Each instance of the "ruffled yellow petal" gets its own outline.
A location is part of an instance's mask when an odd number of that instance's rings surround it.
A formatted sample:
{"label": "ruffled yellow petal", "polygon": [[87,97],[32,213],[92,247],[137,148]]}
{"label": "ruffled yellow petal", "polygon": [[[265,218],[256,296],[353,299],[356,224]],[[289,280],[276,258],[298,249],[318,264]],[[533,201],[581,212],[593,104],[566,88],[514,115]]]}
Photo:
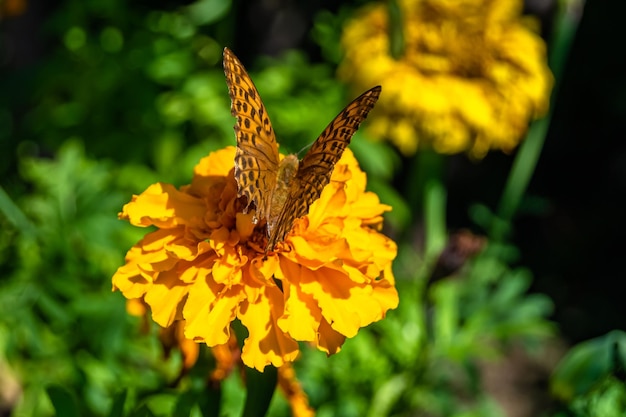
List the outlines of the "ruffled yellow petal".
{"label": "ruffled yellow petal", "polygon": [[185,305],[183,314],[186,320],[185,334],[187,338],[206,343],[209,347],[227,343],[231,336],[230,324],[235,319],[237,307],[241,301],[243,295],[240,287],[235,287],[225,291],[223,285],[216,284],[208,275],[205,279],[201,279],[195,282],[189,292],[189,296]]}
{"label": "ruffled yellow petal", "polygon": [[192,184],[196,184],[196,182],[202,178],[211,177],[223,177],[220,179],[224,182],[234,166],[234,160],[236,148],[232,146],[230,146],[223,149],[213,152],[208,156],[201,159],[194,169],[194,176]]}
{"label": "ruffled yellow petal", "polygon": [[321,311],[312,296],[303,293],[297,286],[291,285],[287,285],[285,293],[285,307],[283,315],[279,318],[278,325],[283,332],[288,334],[295,339],[301,341],[314,342],[317,337],[317,330],[322,319]]}
{"label": "ruffled yellow petal", "polygon": [[202,200],[185,193],[176,190],[174,186],[167,184],[158,183],[150,186],[139,196],[134,196],[131,202],[125,205],[122,212],[119,216],[120,218],[127,219],[134,225],[139,226],[147,226],[154,225],[160,228],[171,228],[180,225],[185,225],[196,226],[202,223],[206,208],[205,204]]}
{"label": "ruffled yellow petal", "polygon": [[284,307],[283,296],[279,289],[274,286],[268,286],[264,288],[264,294],[253,303],[245,300],[240,307],[238,317],[250,333],[245,341],[242,351],[242,359],[244,363],[261,371],[268,365],[281,366],[286,362],[292,362],[298,355],[298,344],[291,338],[283,333],[277,325],[277,320],[283,312]]}
{"label": "ruffled yellow petal", "polygon": [[346,337],[342,334],[334,330],[326,320],[321,321],[318,336],[318,340],[317,345],[319,349],[323,351],[328,355],[337,354],[341,349],[341,347],[345,341]]}
{"label": "ruffled yellow petal", "polygon": [[[331,268],[321,268],[314,273],[307,269],[302,269],[300,287],[304,293],[313,297],[320,308],[323,316],[331,325],[333,329],[348,337],[354,337],[359,329],[374,321],[369,319],[373,313],[367,311],[370,308],[378,310],[375,298],[362,297],[364,291],[372,291],[369,286],[365,289],[355,282],[346,274]],[[380,311],[374,313],[380,318]],[[371,296],[377,295],[371,292]]]}
{"label": "ruffled yellow petal", "polygon": [[118,269],[112,280],[113,284],[113,289],[119,289],[128,298],[138,298],[144,295],[148,286],[152,285],[159,272],[172,268],[176,262],[172,259],[163,250],[156,250],[156,247],[162,247],[178,237],[165,229],[147,234],[142,241],[128,252],[126,258],[126,264]]}
{"label": "ruffled yellow petal", "polygon": [[147,312],[147,306],[143,301],[136,298],[131,298],[126,303],[126,310],[128,314],[135,316],[144,316]]}
{"label": "ruffled yellow petal", "polygon": [[158,278],[150,287],[147,291],[144,297],[144,301],[152,307],[152,317],[155,322],[164,327],[168,327],[176,320],[182,319],[181,312],[182,303],[187,295],[188,289],[186,285],[179,284],[177,275],[172,271],[168,271],[160,274]]}

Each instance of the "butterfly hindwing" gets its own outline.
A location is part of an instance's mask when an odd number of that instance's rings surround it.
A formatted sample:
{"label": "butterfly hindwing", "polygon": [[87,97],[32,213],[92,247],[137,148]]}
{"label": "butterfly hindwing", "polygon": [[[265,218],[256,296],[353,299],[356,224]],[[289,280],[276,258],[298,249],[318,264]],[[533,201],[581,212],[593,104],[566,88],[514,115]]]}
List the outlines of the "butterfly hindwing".
{"label": "butterfly hindwing", "polygon": [[254,202],[256,209],[255,220],[259,220],[267,217],[272,193],[276,184],[276,174],[279,163],[279,156],[278,147],[272,126],[260,96],[252,80],[239,60],[229,49],[225,47],[223,55],[223,63],[229,92],[231,100],[231,113],[236,117],[237,122],[234,128],[237,140],[237,147],[235,159],[235,176],[238,186],[238,197],[245,196],[247,201],[244,213],[248,211],[249,206]]}

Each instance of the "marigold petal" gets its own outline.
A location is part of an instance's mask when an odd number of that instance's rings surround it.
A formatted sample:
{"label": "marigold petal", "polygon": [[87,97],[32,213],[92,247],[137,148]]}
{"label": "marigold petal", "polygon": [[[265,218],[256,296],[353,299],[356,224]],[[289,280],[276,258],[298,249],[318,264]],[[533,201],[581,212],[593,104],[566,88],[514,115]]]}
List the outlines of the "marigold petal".
{"label": "marigold petal", "polygon": [[366,188],[366,176],[365,172],[361,170],[358,162],[352,151],[348,147],[344,152],[338,164],[339,167],[345,167],[345,173],[336,169],[333,171],[332,180],[344,182],[346,188],[355,192],[346,192],[349,201],[355,201],[355,197],[356,197],[364,192]]}
{"label": "marigold petal", "polygon": [[247,263],[247,257],[240,257],[239,254],[234,251],[232,247],[228,246],[224,252],[223,256],[216,258],[212,267],[212,276],[216,283],[225,285],[229,287],[234,285],[241,284],[243,273],[241,267]]}
{"label": "marigold petal", "polygon": [[351,296],[351,292],[355,285],[353,281],[344,273],[328,268],[321,268],[315,273],[303,267],[301,274],[301,278],[300,286],[303,292],[310,295],[317,301],[323,316],[331,325],[334,329],[348,337],[353,337],[361,326],[358,310],[360,306],[352,305]]}
{"label": "marigold petal", "polygon": [[233,168],[233,163],[235,155],[236,149],[233,145],[213,152],[211,152],[208,156],[201,159],[194,169],[194,179],[198,177],[226,177]]}
{"label": "marigold petal", "polygon": [[193,289],[190,293],[183,312],[186,322],[185,333],[186,337],[205,343],[211,347],[226,343],[230,337],[230,324],[236,316],[236,309],[244,297],[241,285],[225,290],[223,286],[215,284],[209,277],[205,280],[199,280],[194,284]]}
{"label": "marigold petal", "polygon": [[[159,256],[164,259],[169,257],[163,249],[166,245],[170,244],[181,238],[184,234],[184,228],[179,227],[172,229],[162,229],[146,234],[144,238],[135,246],[140,248],[142,254],[145,255],[152,252],[155,256]],[[143,258],[140,262],[143,263],[149,263],[158,262],[155,260],[150,260]],[[127,260],[135,261],[139,262],[137,259],[129,258],[130,252],[127,256]]]}
{"label": "marigold petal", "polygon": [[112,287],[113,291],[120,290],[127,299],[134,299],[142,297],[144,295],[152,281],[151,277],[146,277],[142,275],[142,273],[137,264],[127,264],[118,268],[112,279]]}
{"label": "marigold petal", "polygon": [[293,236],[290,240],[294,249],[292,253],[284,254],[284,258],[292,260],[294,262],[305,264],[309,268],[314,270],[333,261],[342,262],[338,260],[338,255],[345,251],[346,245],[345,241],[336,239],[339,233],[325,237],[319,235],[322,230],[318,230],[311,233],[317,236],[306,236],[303,232],[303,236]]}
{"label": "marigold petal", "polygon": [[239,234],[241,241],[247,241],[252,234],[256,226],[252,220],[254,217],[255,213],[251,212],[246,214],[242,213],[237,213],[236,218],[236,229]]}
{"label": "marigold petal", "polygon": [[[279,257],[274,255],[275,256],[269,256],[265,259],[259,256],[254,258],[250,263],[250,267],[248,272],[251,279],[255,280],[257,284],[264,285],[269,280],[276,276],[276,273],[279,266]],[[281,279],[283,276],[277,278]]]}
{"label": "marigold petal", "polygon": [[141,299],[137,298],[132,298],[127,300],[126,305],[126,310],[130,315],[139,316],[144,316],[147,312],[147,307],[145,303]]}
{"label": "marigold petal", "polygon": [[283,315],[278,321],[278,326],[286,333],[296,340],[301,341],[312,341],[316,340],[317,330],[322,319],[321,311],[313,297],[302,292],[295,286],[289,285],[286,297],[285,310]]}
{"label": "marigold petal", "polygon": [[147,289],[157,277],[159,272],[169,270],[176,265],[177,259],[173,258],[164,250],[164,246],[179,239],[180,236],[176,233],[176,229],[162,229],[148,234],[136,245],[130,249],[126,256],[126,264],[118,269],[112,279],[113,286],[113,290],[118,289],[128,298],[138,298],[144,295]]}
{"label": "marigold petal", "polygon": [[180,224],[187,225],[197,225],[201,223],[206,210],[206,204],[200,199],[178,190],[170,184],[158,183],[150,186],[142,193],[134,196],[130,203],[124,205],[123,210],[118,217],[130,220],[132,225],[141,226],[147,226],[154,225],[160,228],[169,228],[174,227]]}
{"label": "marigold petal", "polygon": [[316,300],[311,296],[302,292],[299,287],[301,266],[293,262],[284,261],[281,265],[282,271],[289,279],[283,286],[285,302],[284,312],[278,321],[278,326],[296,340],[303,341],[314,341],[317,337],[317,333],[322,317],[321,311],[317,304]]}
{"label": "marigold petal", "polygon": [[188,291],[188,286],[180,282],[177,275],[174,271],[161,272],[158,278],[148,289],[144,298],[145,302],[151,307],[153,320],[163,327],[169,327],[174,321],[182,318],[181,309]]}
{"label": "marigold petal", "polygon": [[191,262],[179,262],[178,269],[179,277],[180,281],[186,284],[194,283],[198,279],[205,279],[206,276],[210,274],[212,265],[214,261],[214,257],[210,256],[205,259],[201,261]]}
{"label": "marigold petal", "polygon": [[337,354],[341,349],[341,347],[345,341],[346,336],[333,329],[325,319],[321,321],[318,336],[317,347],[328,355]]}
{"label": "marigold petal", "polygon": [[354,337],[360,328],[382,318],[388,309],[397,307],[398,301],[397,291],[392,285],[384,281],[377,282],[371,285],[355,283],[346,273],[329,268],[322,268],[315,273],[303,268],[300,286],[303,292],[309,294],[317,300],[323,316],[330,324],[333,329],[348,337]]}
{"label": "marigold petal", "polygon": [[311,205],[308,216],[309,227],[314,230],[320,227],[320,225],[335,215],[340,214],[344,209],[346,201],[346,197],[343,191],[344,186],[344,182],[331,181],[324,189],[320,196],[320,198]]}
{"label": "marigold petal", "polygon": [[363,265],[367,265],[369,269],[367,275],[371,277],[377,277],[380,271],[395,258],[397,251],[397,246],[393,241],[385,236],[370,229],[354,228],[347,231],[344,236],[349,243],[349,255],[343,255],[348,259],[354,262],[359,268]]}
{"label": "marigold petal", "polygon": [[264,367],[271,364],[276,367],[282,366],[286,362],[294,361],[299,352],[297,343],[277,326],[277,320],[283,312],[284,307],[283,296],[279,289],[274,286],[267,286],[262,290],[264,294],[253,303],[247,300],[243,301],[239,309],[237,316],[248,330],[250,336],[245,340],[242,352],[242,361],[248,366],[262,371]]}

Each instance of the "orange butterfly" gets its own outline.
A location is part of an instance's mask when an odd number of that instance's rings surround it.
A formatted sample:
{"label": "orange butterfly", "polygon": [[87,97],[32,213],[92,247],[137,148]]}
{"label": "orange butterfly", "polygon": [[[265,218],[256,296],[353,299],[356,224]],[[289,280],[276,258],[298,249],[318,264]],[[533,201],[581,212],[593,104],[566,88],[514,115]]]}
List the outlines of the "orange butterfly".
{"label": "orange butterfly", "polygon": [[229,49],[225,47],[223,55],[223,64],[231,101],[231,113],[238,119],[234,127],[237,140],[237,147],[235,159],[235,176],[238,186],[238,197],[245,196],[247,201],[244,213],[248,212],[250,205],[254,202],[256,212],[253,220],[255,224],[262,219],[266,219],[267,223],[268,241],[264,252],[272,251],[277,243],[282,242],[291,229],[295,220],[307,214],[311,204],[320,197],[322,191],[329,182],[334,167],[362,121],[366,118],[378,99],[381,91],[381,86],[373,87],[351,102],[325,129],[301,161],[294,155],[287,155],[281,162],[275,136],[270,120],[256,87],[241,63]]}

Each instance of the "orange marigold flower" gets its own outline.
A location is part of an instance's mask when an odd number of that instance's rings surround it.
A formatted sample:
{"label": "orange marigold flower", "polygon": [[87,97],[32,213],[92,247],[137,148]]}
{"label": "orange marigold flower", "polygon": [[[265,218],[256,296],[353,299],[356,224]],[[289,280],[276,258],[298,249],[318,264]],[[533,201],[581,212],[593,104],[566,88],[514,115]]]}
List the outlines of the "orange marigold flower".
{"label": "orange marigold flower", "polygon": [[113,277],[113,290],[119,289],[128,299],[140,298],[151,308],[153,320],[165,328],[184,318],[184,336],[212,347],[227,344],[232,334],[231,322],[237,318],[249,331],[242,350],[242,360],[247,366],[262,370],[269,364],[278,367],[295,359],[299,353],[297,341],[308,341],[329,355],[338,352],[346,337],[355,336],[359,329],[383,318],[388,310],[397,307],[398,301],[391,264],[397,253],[396,243],[375,230],[382,225],[382,214],[391,208],[382,204],[375,194],[365,191],[366,178],[350,151],[346,151],[335,167],[329,184],[316,202],[311,205],[308,215],[298,220],[284,241],[265,257],[263,248],[266,237],[264,224],[253,225],[254,212],[243,214],[233,174],[235,147],[229,147],[204,157],[195,168],[192,183],[179,189],[169,184],[156,183],[125,205],[119,216],[138,226],[156,226],[157,230],[149,233],[127,253],[125,265],[119,268]]}
{"label": "orange marigold flower", "polygon": [[521,16],[523,4],[521,0],[399,0],[404,48],[401,56],[395,59],[391,55],[389,12],[387,4],[379,3],[366,6],[345,28],[342,36],[345,58],[340,68],[340,75],[360,89],[373,83],[382,84],[385,90],[372,114],[369,130],[370,136],[390,139],[404,154],[410,155],[423,145],[431,146],[437,152],[448,154],[468,151],[474,157],[483,157],[490,149],[513,150],[525,134],[530,120],[541,117],[547,112],[553,77],[547,65],[544,41],[531,29],[532,23]]}

